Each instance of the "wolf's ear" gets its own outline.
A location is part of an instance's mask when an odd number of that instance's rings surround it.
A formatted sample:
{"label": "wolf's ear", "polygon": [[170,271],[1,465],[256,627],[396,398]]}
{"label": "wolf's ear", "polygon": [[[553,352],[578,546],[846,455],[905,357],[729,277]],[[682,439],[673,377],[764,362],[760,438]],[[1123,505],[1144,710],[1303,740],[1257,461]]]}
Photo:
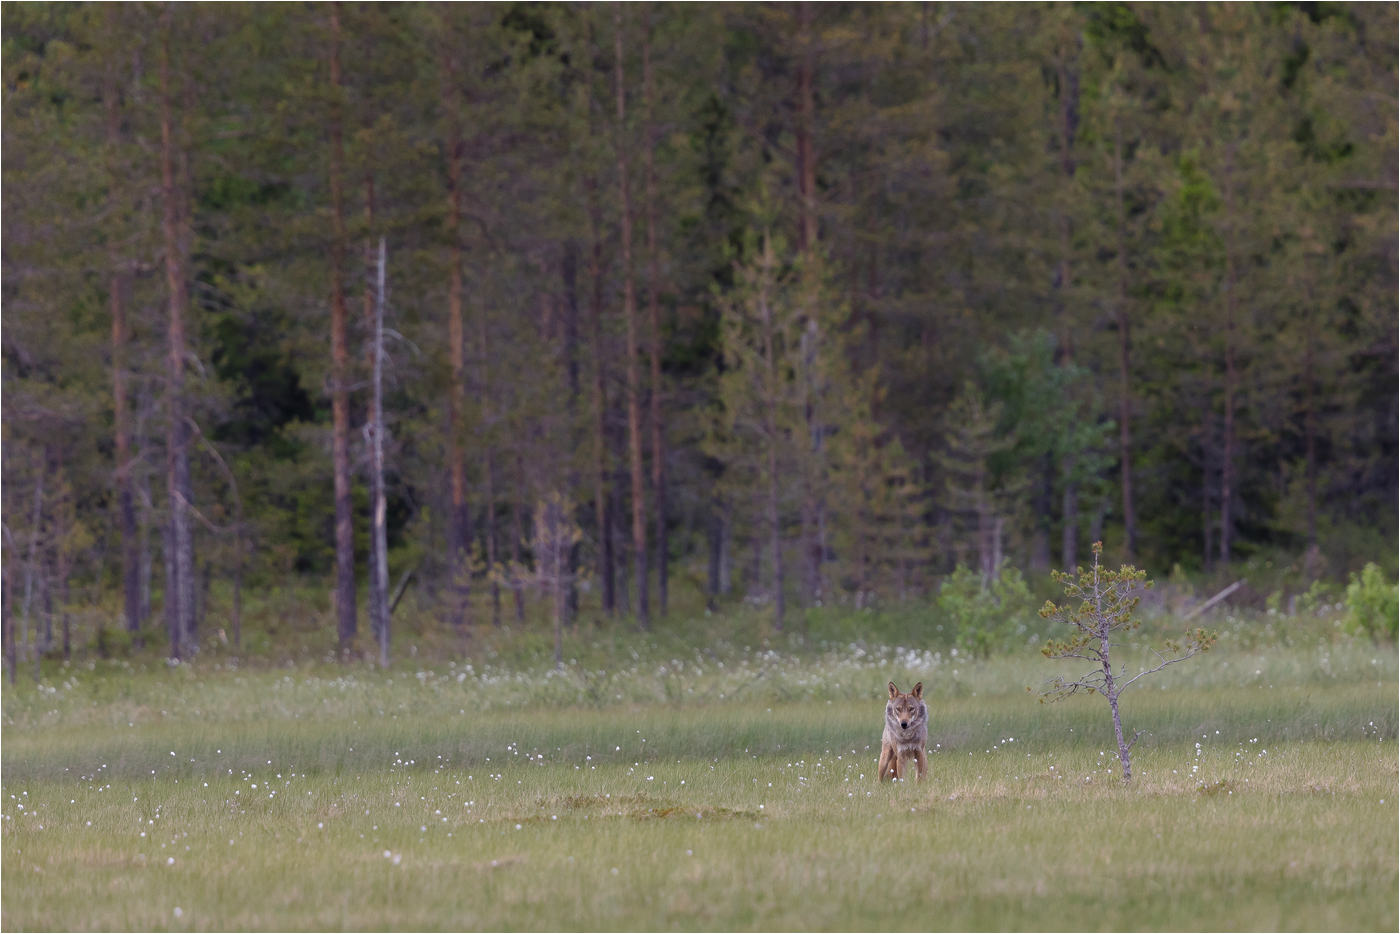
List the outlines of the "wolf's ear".
{"label": "wolf's ear", "polygon": [[897,688],[895,684],[891,681],[888,685],[888,692],[891,699],[895,698],[899,693]]}
{"label": "wolf's ear", "polygon": [[918,682],[914,687],[911,693],[917,699],[922,699],[922,683]]}

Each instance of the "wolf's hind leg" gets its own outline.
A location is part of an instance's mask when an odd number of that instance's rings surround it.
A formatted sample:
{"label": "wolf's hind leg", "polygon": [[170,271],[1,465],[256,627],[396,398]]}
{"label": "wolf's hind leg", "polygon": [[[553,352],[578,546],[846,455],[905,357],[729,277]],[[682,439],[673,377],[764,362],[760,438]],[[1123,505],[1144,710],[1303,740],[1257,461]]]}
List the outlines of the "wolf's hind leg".
{"label": "wolf's hind leg", "polygon": [[896,751],[890,744],[883,744],[881,750],[877,777],[877,781],[883,782],[888,778],[896,777],[894,763],[897,759]]}

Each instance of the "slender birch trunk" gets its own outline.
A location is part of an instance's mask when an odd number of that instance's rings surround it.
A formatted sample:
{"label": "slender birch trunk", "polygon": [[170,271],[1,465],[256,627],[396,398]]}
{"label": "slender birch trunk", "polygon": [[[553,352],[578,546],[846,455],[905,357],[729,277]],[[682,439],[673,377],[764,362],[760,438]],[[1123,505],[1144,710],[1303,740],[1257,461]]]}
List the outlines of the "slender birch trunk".
{"label": "slender birch trunk", "polygon": [[[366,234],[363,247],[363,262],[365,273],[362,300],[365,341],[365,361],[371,375],[378,373],[380,348],[375,344],[380,312],[376,287],[376,272],[379,258],[374,236],[377,205],[375,177],[372,171],[367,170],[363,177]],[[367,558],[368,586],[368,620],[372,633],[377,635],[384,619],[380,614],[388,595],[379,593],[380,577],[377,567],[378,551],[371,546]],[[378,430],[378,426],[371,423],[368,434]]]}
{"label": "slender birch trunk", "polygon": [[170,48],[173,25],[172,7],[167,7],[163,15],[160,72],[161,118],[161,187],[166,280],[168,293],[167,430],[167,484],[171,513],[171,554],[166,557],[173,570],[173,591],[167,594],[167,601],[173,601],[170,656],[178,660],[183,656],[185,636],[193,630],[194,590],[193,546],[189,512],[190,481],[183,394],[186,345],[184,316],[188,300],[187,286],[182,266],[183,246],[180,228],[181,223],[180,198],[176,177],[176,159],[170,85]]}

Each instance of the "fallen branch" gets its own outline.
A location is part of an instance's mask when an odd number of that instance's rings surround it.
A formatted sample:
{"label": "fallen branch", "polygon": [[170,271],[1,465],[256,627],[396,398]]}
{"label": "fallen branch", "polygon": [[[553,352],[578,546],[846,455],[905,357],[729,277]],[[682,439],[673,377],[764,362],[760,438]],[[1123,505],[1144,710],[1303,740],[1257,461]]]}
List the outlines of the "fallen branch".
{"label": "fallen branch", "polygon": [[1183,617],[1183,621],[1190,619],[1221,601],[1233,593],[1245,583],[1246,579],[1243,578],[1229,586],[1204,603],[1192,610]]}
{"label": "fallen branch", "polygon": [[404,571],[397,585],[389,606],[389,613],[391,617],[405,591],[410,580],[414,575],[416,568],[409,568]]}

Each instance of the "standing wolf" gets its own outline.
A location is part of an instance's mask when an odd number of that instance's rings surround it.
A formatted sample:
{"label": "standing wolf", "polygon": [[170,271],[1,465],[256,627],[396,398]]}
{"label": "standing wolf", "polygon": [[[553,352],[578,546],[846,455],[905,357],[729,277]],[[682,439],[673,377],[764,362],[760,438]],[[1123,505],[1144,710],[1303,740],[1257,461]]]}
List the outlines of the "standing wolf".
{"label": "standing wolf", "polygon": [[926,755],[928,714],[926,705],[922,698],[922,682],[916,684],[911,693],[901,694],[891,681],[888,685],[889,696],[885,713],[885,723],[878,772],[878,781],[906,778],[907,759],[916,759],[918,780],[922,780],[927,775],[927,759]]}

